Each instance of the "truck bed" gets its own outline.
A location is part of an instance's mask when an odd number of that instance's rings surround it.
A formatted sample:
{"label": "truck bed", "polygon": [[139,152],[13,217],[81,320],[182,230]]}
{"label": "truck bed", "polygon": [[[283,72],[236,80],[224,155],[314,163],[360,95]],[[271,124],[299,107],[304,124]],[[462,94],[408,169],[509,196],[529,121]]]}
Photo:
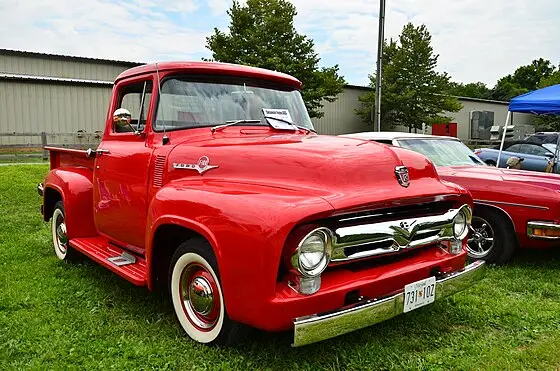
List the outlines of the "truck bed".
{"label": "truck bed", "polygon": [[88,152],[88,150],[81,150],[65,148],[45,146],[44,149],[49,151],[50,157],[50,170],[55,169],[61,167],[76,166],[85,167],[89,169],[93,170],[94,164],[95,152]]}

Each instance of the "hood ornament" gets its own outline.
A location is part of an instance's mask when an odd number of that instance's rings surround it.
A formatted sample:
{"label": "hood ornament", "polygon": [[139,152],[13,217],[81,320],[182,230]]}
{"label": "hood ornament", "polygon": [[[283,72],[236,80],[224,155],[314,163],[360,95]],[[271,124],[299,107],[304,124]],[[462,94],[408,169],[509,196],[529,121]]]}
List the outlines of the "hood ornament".
{"label": "hood ornament", "polygon": [[408,187],[410,183],[408,168],[405,166],[399,166],[395,168],[395,174],[398,181],[400,185],[404,187]]}
{"label": "hood ornament", "polygon": [[218,165],[209,165],[210,159],[206,156],[205,156],[200,157],[200,158],[196,164],[173,163],[173,168],[178,169],[194,170],[198,171],[199,174],[202,174],[207,171],[216,168],[218,168]]}

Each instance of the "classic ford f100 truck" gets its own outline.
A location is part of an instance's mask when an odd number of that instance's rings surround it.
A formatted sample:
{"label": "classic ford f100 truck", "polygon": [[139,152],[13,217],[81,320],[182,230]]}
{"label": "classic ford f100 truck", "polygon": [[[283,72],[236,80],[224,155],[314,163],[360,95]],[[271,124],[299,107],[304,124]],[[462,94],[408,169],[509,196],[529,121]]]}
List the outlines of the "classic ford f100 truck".
{"label": "classic ford f100 truck", "polygon": [[415,309],[471,286],[483,275],[484,262],[467,262],[466,241],[473,203],[470,193],[457,185],[440,180],[431,162],[418,153],[355,139],[316,135],[300,94],[301,82],[291,76],[257,68],[210,62],[170,62],[136,67],[122,73],[115,81],[104,134],[97,149],[84,151],[50,147],[50,171],[37,189],[43,197],[42,213],[45,221],[51,220],[54,248],[58,259],[69,260],[83,254],[136,285],[168,290],[179,322],[190,338],[202,343],[231,343],[237,327],[243,324],[269,331],[294,330],[294,347],[354,331]]}

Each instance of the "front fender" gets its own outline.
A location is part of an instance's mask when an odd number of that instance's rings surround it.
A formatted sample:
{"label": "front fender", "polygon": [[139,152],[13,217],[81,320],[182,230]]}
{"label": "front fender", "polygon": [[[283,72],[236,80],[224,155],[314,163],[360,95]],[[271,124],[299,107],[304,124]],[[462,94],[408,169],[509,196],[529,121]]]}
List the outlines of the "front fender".
{"label": "front fender", "polygon": [[[93,184],[92,180],[93,174],[91,170],[83,167],[66,167],[52,170],[47,174],[45,181],[45,190],[44,197],[48,197],[48,189],[55,190],[61,195],[65,210],[65,220],[67,229],[69,239],[81,237],[92,237],[97,235],[93,217]],[[45,213],[45,220],[49,218]]]}
{"label": "front fender", "polygon": [[158,227],[164,224],[176,224],[192,230],[205,237],[211,245],[217,258],[224,297],[230,317],[235,320],[247,323],[250,319],[263,314],[259,312],[260,304],[272,299],[276,290],[278,270],[282,253],[287,236],[296,225],[306,221],[331,215],[333,211],[332,206],[321,198],[296,191],[272,187],[239,183],[190,181],[170,182],[153,197],[148,212],[148,222],[146,259],[150,267],[153,254],[153,237]]}

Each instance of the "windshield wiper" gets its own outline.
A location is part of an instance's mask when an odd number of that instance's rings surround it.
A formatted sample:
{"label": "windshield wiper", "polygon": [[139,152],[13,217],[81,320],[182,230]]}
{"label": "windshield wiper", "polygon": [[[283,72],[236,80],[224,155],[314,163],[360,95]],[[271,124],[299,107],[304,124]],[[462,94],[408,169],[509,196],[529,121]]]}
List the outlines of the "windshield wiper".
{"label": "windshield wiper", "polygon": [[298,129],[306,131],[306,134],[310,133],[308,132],[312,132],[316,133],[316,131],[311,129],[304,126],[298,125],[294,123],[291,121],[275,117],[265,115],[264,118],[267,119],[275,120],[286,123],[293,126]]}
{"label": "windshield wiper", "polygon": [[236,125],[242,123],[260,123],[261,121],[262,120],[250,119],[242,119],[240,120],[226,121],[226,123],[224,124],[211,127],[211,132],[213,133],[219,130],[221,130],[230,126]]}

